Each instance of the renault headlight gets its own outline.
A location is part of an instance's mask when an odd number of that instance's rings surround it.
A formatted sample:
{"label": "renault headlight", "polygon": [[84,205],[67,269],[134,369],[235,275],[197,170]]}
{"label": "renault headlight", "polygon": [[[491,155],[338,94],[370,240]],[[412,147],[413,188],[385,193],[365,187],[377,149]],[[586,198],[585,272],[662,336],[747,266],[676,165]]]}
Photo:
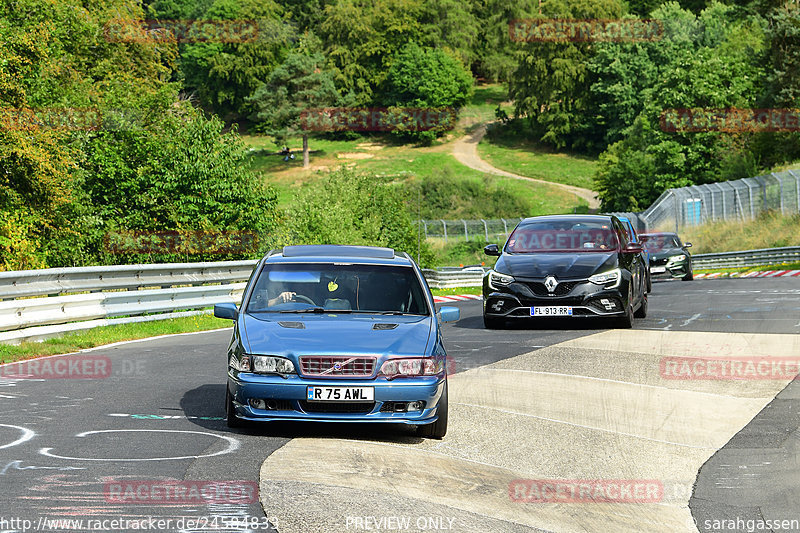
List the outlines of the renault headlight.
{"label": "renault headlight", "polygon": [[620,269],[617,268],[606,272],[596,274],[589,277],[589,281],[595,284],[604,285],[608,288],[614,288],[619,286],[622,277]]}
{"label": "renault headlight", "polygon": [[499,290],[507,286],[511,283],[515,281],[514,277],[509,275],[499,273],[491,269],[488,274],[489,278],[489,285],[492,289]]}

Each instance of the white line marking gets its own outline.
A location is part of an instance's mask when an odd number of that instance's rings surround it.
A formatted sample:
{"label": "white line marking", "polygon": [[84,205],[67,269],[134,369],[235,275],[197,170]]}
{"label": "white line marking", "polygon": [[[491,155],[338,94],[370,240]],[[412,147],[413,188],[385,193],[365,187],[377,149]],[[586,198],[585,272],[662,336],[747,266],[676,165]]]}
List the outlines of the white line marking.
{"label": "white line marking", "polygon": [[210,454],[160,458],[85,458],[61,456],[51,453],[52,448],[43,448],[39,450],[40,454],[45,456],[59,459],[85,461],[120,462],[135,462],[156,461],[177,460],[205,458],[228,454],[238,450],[240,446],[240,442],[232,437],[205,432],[180,430],[161,430],[139,429],[124,429],[120,430],[107,430],[89,431],[75,435],[79,438],[94,434],[103,433],[132,432],[173,433],[193,434],[210,436],[224,440],[228,442],[228,447],[221,451]]}
{"label": "white line marking", "polygon": [[701,314],[695,314],[695,315],[684,321],[684,323],[680,326],[683,327],[684,327],[688,325],[692,322],[696,320],[702,316]]}
{"label": "white line marking", "polygon": [[16,429],[22,431],[22,436],[18,439],[8,444],[0,446],[0,450],[1,449],[9,448],[21,444],[30,440],[37,434],[33,431],[24,427],[13,425],[4,424],[0,424],[0,427],[6,427]]}

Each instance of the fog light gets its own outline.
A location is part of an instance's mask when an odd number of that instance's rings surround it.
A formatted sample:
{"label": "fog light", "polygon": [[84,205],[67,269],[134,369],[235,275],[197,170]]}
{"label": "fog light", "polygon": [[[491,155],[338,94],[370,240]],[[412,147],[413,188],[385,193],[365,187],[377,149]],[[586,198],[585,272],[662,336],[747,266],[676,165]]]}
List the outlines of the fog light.
{"label": "fog light", "polygon": [[249,403],[250,403],[251,407],[262,410],[266,409],[266,404],[265,400],[261,399],[251,399]]}
{"label": "fog light", "polygon": [[409,402],[407,411],[420,411],[424,409],[424,402],[420,401],[416,401],[412,402]]}

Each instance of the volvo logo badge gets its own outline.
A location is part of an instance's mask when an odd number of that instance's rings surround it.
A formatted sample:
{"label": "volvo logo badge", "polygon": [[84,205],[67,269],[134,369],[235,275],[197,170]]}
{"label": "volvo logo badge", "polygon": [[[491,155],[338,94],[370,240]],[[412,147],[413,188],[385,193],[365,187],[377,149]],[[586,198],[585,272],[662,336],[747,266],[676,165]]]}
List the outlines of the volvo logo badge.
{"label": "volvo logo badge", "polygon": [[558,282],[553,276],[549,276],[545,279],[544,284],[548,291],[552,294],[555,290],[558,284]]}

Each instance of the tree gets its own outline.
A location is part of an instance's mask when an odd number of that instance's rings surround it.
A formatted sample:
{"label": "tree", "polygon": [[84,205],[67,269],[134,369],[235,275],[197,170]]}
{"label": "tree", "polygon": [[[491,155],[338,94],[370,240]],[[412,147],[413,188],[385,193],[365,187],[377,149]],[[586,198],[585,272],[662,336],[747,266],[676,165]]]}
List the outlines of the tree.
{"label": "tree", "polygon": [[278,143],[283,143],[288,136],[301,134],[303,141],[303,168],[309,168],[308,137],[309,130],[304,119],[303,112],[331,106],[340,102],[341,98],[334,84],[332,71],[325,67],[325,58],[320,52],[290,54],[281,66],[275,69],[267,79],[248,100],[256,110],[254,118],[262,123],[263,130],[276,137]]}
{"label": "tree", "polygon": [[[592,44],[583,42],[533,42],[521,44],[521,50],[518,56],[518,65],[509,82],[509,95],[515,101],[515,116],[526,116],[540,140],[559,148],[579,145],[585,133],[584,116],[588,109],[589,88],[594,80],[588,68],[589,60],[592,54]],[[620,0],[583,0],[577,1],[556,0],[543,4],[541,13],[537,18],[590,19],[617,19],[624,13],[624,7]]]}
{"label": "tree", "polygon": [[223,116],[238,120],[248,115],[251,111],[246,104],[247,98],[252,95],[259,85],[265,82],[272,70],[284,60],[295,37],[293,29],[282,20],[282,8],[272,0],[215,0],[198,18],[219,21],[243,21],[257,25],[258,30],[257,37],[251,40],[248,34],[237,35],[234,31],[226,41],[193,42],[181,45],[180,69],[187,90],[196,90],[202,105]]}
{"label": "tree", "polygon": [[378,90],[383,85],[393,57],[408,42],[421,42],[423,38],[421,22],[424,12],[423,0],[341,0],[326,7],[324,20],[317,30],[323,43],[325,55],[333,68],[336,84],[344,93],[353,93],[355,105],[380,105]]}
{"label": "tree", "polygon": [[[414,43],[410,43],[402,48],[393,61],[387,76],[387,89],[384,101],[391,106],[407,106],[426,109],[439,109],[448,108],[457,109],[465,105],[472,93],[473,79],[471,75],[458,60],[441,50],[430,48],[423,48]],[[399,131],[403,135],[410,135],[417,138],[429,140],[449,129],[450,125],[442,124],[430,130],[417,132]]]}

